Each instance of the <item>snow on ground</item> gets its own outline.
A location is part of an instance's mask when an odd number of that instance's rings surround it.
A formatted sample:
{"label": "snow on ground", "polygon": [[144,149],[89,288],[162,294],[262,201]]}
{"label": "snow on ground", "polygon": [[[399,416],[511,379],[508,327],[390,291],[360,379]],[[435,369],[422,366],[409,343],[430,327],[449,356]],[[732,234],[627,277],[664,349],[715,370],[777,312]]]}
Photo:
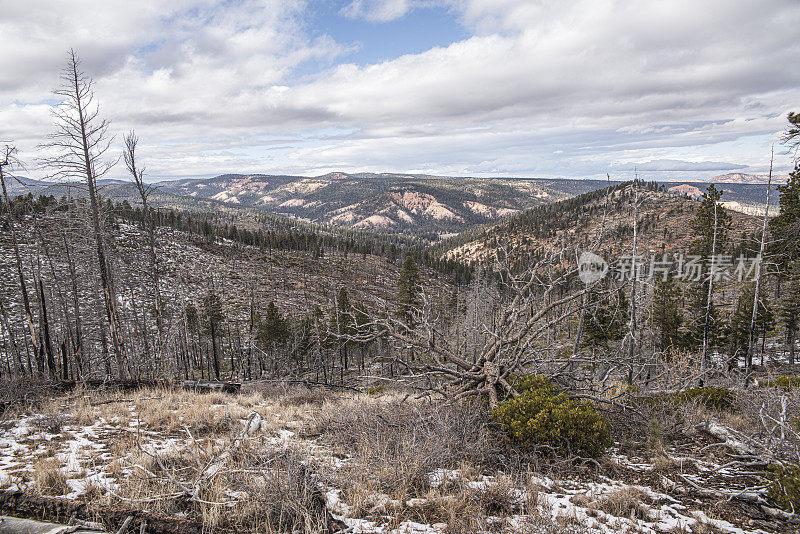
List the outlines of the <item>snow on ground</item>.
{"label": "snow on ground", "polygon": [[[577,522],[593,534],[703,532],[707,525],[723,534],[759,534],[764,531],[746,531],[722,520],[709,517],[704,511],[690,508],[672,496],[644,487],[602,477],[594,481],[560,480],[541,477],[534,479],[536,494],[512,488],[509,493],[519,505],[534,502],[541,516]],[[0,437],[0,486],[23,488],[30,484],[30,473],[37,462],[46,457],[57,460],[69,486],[68,498],[76,498],[86,490],[89,483],[113,491],[116,485],[109,466],[115,460],[113,443],[126,433],[135,434],[144,447],[154,452],[162,452],[180,447],[180,440],[150,431],[138,423],[135,405],[131,403],[126,408],[133,419],[129,421],[99,418],[93,424],[81,425],[66,422],[58,433],[48,433],[43,427],[40,415],[22,416],[2,430]],[[330,513],[348,526],[353,534],[431,534],[444,531],[446,524],[425,524],[405,520],[391,529],[389,521],[352,517],[352,509],[341,497],[342,490],[319,481]],[[313,439],[304,438],[296,430],[303,425],[300,421],[280,421],[280,414],[272,414],[279,427],[263,425],[264,442],[277,449],[296,448],[317,462],[337,471],[349,462]],[[428,474],[431,488],[440,488],[453,483],[460,483],[476,491],[487,490],[501,483],[495,476],[477,475],[464,480],[462,471],[439,469]],[[620,492],[633,492],[643,497],[637,508],[644,511],[645,517],[618,517],[603,510],[598,502]],[[611,458],[626,468],[641,472],[653,471],[653,465],[612,451]],[[523,531],[529,516],[513,515],[505,518],[489,517],[490,521],[505,525],[505,532]],[[389,499],[388,495],[374,495],[377,505],[403,505]],[[412,499],[405,503],[406,507],[423,506],[426,499]],[[719,466],[699,466],[710,470]],[[223,404],[211,408],[226,408]],[[236,491],[229,494],[235,499]]]}

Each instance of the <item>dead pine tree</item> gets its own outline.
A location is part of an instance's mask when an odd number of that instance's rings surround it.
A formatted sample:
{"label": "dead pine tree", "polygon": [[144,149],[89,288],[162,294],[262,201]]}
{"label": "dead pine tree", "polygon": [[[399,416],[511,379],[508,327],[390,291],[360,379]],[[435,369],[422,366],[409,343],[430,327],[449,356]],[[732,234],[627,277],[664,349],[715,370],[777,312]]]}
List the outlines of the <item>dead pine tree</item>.
{"label": "dead pine tree", "polygon": [[442,330],[441,315],[431,296],[422,291],[418,304],[406,310],[414,316],[414,328],[410,329],[406,320],[388,311],[392,306],[386,302],[376,302],[374,309],[384,309],[383,313],[359,324],[354,333],[340,333],[334,330],[328,335],[361,343],[387,338],[405,348],[412,347],[420,353],[413,363],[397,356],[393,362],[401,372],[399,379],[405,381],[416,380],[419,384],[418,389],[441,394],[453,400],[477,396],[487,399],[490,408],[506,398],[519,394],[514,385],[514,376],[524,371],[529,364],[547,354],[547,336],[549,328],[567,320],[580,311],[576,304],[587,291],[586,287],[559,295],[560,289],[577,274],[576,266],[566,267],[566,249],[556,247],[541,253],[541,259],[522,272],[514,271],[513,262],[505,249],[498,253],[494,269],[503,282],[506,295],[478,329],[485,334],[473,352],[467,345],[449,340]]}
{"label": "dead pine tree", "polygon": [[95,102],[92,79],[80,70],[80,61],[75,51],[69,50],[67,65],[61,75],[61,86],[53,92],[64,100],[52,111],[56,129],[43,148],[53,155],[44,158],[42,164],[52,172],[52,177],[67,180],[85,180],[88,189],[91,223],[94,236],[103,302],[113,349],[116,358],[118,378],[124,380],[128,376],[125,349],[120,329],[116,300],[106,247],[97,188],[97,180],[108,172],[115,162],[106,160],[105,155],[109,148],[110,140],[107,132],[109,123],[99,117],[99,105]]}
{"label": "dead pine tree", "polygon": [[638,342],[637,307],[637,285],[639,281],[641,267],[638,261],[638,252],[637,248],[638,230],[639,204],[639,184],[638,175],[635,175],[633,186],[634,192],[633,235],[631,257],[631,278],[630,301],[630,312],[628,324],[629,330],[626,337],[628,342],[627,349],[628,363],[629,367],[627,380],[628,385],[632,385],[633,381],[636,353]]}
{"label": "dead pine tree", "polygon": [[754,291],[752,315],[749,330],[748,344],[746,360],[746,365],[745,388],[749,385],[753,363],[753,356],[758,335],[757,332],[757,321],[760,302],[760,293],[763,269],[761,264],[765,250],[769,215],[771,186],[774,156],[774,148],[772,149],[768,182],[766,190],[766,204],[763,221],[759,255],[759,263],[757,270],[756,281]]}
{"label": "dead pine tree", "polygon": [[[0,184],[2,188],[3,200],[5,207],[5,212],[14,251],[15,264],[20,284],[20,288],[24,311],[32,348],[36,361],[39,377],[43,375],[44,368],[39,349],[38,339],[34,324],[29,295],[23,269],[21,256],[12,213],[10,199],[7,191],[6,178],[13,178],[9,171],[18,162],[15,156],[16,147],[5,145],[0,163]],[[22,368],[21,359],[17,368]]]}
{"label": "dead pine tree", "polygon": [[[718,205],[715,200],[713,213],[714,218],[710,265],[708,276],[708,286],[705,310],[701,358],[701,369],[703,373],[707,372],[711,365],[711,357],[709,353],[709,324],[713,302],[713,285],[715,273],[715,268],[717,241],[717,234],[719,218],[718,217]],[[701,378],[701,386],[703,380]]]}
{"label": "dead pine tree", "polygon": [[155,230],[155,222],[151,216],[148,198],[155,188],[146,184],[144,180],[145,167],[137,166],[136,153],[138,138],[132,130],[125,137],[124,161],[128,170],[131,174],[142,204],[143,222],[147,236],[150,267],[150,276],[153,287],[154,302],[157,338],[156,356],[157,360],[156,364],[158,368],[165,348],[163,317],[163,309],[160,288],[160,279]]}

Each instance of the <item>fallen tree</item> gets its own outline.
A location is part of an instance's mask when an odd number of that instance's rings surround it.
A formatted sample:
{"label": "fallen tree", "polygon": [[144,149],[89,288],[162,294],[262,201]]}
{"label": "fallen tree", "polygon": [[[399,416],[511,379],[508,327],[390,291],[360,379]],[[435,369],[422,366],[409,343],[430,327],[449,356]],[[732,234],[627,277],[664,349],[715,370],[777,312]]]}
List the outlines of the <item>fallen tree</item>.
{"label": "fallen tree", "polygon": [[98,522],[111,527],[116,531],[131,516],[128,527],[138,532],[142,524],[146,524],[146,533],[151,534],[203,534],[203,527],[201,523],[174,517],[167,517],[128,508],[109,507],[63,498],[32,495],[22,491],[7,490],[0,493],[0,513],[17,517],[47,521],[61,524],[73,522],[76,520]]}

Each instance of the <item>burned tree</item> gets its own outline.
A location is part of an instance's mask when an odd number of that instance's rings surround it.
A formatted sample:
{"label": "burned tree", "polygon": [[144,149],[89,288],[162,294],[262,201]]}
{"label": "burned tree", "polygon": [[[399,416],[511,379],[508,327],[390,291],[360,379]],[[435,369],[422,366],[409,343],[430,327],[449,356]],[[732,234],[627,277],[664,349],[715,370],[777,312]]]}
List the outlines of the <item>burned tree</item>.
{"label": "burned tree", "polygon": [[419,304],[407,308],[408,313],[413,314],[413,330],[407,320],[390,311],[388,303],[381,303],[385,311],[368,322],[360,321],[358,332],[347,338],[363,343],[384,337],[392,340],[403,349],[414,349],[418,354],[413,361],[396,358],[396,363],[406,377],[422,379],[427,390],[436,390],[452,399],[479,396],[485,397],[492,408],[504,399],[518,394],[514,386],[514,377],[525,370],[544,349],[541,345],[548,329],[577,312],[577,307],[569,305],[581,298],[587,288],[569,290],[569,283],[574,280],[575,268],[570,267],[566,249],[542,251],[540,260],[520,273],[512,267],[513,263],[505,251],[500,252],[494,268],[505,296],[490,320],[482,325],[484,342],[474,357],[462,343],[454,342],[443,331],[440,311],[423,289],[419,297]]}
{"label": "burned tree", "polygon": [[112,277],[106,247],[97,188],[97,180],[108,172],[114,163],[104,159],[109,147],[108,122],[100,118],[99,105],[95,102],[92,79],[80,70],[80,61],[74,50],[70,50],[67,66],[62,73],[61,86],[53,92],[64,100],[52,111],[57,130],[49,136],[49,142],[44,146],[54,154],[43,160],[44,167],[50,169],[54,178],[85,180],[88,188],[91,221],[96,249],[98,269],[106,317],[117,364],[117,375],[124,380],[127,376],[125,350],[121,332]]}
{"label": "burned tree", "polygon": [[143,222],[147,235],[150,266],[150,275],[152,283],[157,334],[157,347],[156,354],[157,358],[161,358],[164,348],[163,308],[160,290],[160,283],[159,270],[155,232],[155,223],[151,214],[148,199],[154,188],[145,184],[144,179],[145,167],[137,166],[136,153],[138,138],[132,130],[125,138],[124,160],[128,170],[131,174],[137,191],[140,197],[142,205]]}

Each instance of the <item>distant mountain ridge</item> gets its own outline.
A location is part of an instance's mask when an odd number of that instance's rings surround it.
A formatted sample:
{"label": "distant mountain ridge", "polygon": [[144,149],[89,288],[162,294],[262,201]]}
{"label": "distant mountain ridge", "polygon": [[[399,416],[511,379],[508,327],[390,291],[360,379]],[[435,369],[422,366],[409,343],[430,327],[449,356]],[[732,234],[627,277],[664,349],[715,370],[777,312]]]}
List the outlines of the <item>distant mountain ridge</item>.
{"label": "distant mountain ridge", "polygon": [[341,225],[361,229],[443,234],[456,233],[473,225],[486,223],[538,205],[553,202],[605,186],[607,182],[594,180],[498,179],[460,178],[425,175],[386,173],[353,173],[333,172],[317,177],[253,174],[228,174],[206,179],[186,179],[156,183],[161,191],[188,198],[215,201],[230,206],[260,209],[271,213],[323,224]]}
{"label": "distant mountain ridge", "polygon": [[[544,179],[451,177],[415,174],[331,172],[317,177],[257,174],[225,174],[211,178],[188,178],[154,183],[155,190],[149,199],[152,206],[210,212],[214,211],[235,212],[240,210],[262,212],[315,223],[384,232],[413,234],[433,240],[505,218],[534,207],[559,201],[619,183],[588,179]],[[690,180],[664,183],[670,192],[687,197],[699,197],[711,182],[724,191],[723,200],[729,208],[751,214],[763,213],[764,186],[759,175],[729,174],[703,181]],[[85,188],[81,182],[62,183],[24,179],[9,182],[10,194],[85,195]],[[118,202],[126,200],[135,206],[139,204],[138,193],[129,181],[114,179],[105,179],[98,182],[101,195]]]}

